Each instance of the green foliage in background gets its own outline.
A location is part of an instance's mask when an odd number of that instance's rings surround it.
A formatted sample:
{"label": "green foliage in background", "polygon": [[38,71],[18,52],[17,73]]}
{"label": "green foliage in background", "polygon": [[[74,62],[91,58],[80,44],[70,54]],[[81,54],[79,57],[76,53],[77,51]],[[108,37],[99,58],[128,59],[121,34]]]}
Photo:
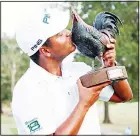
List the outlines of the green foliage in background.
{"label": "green foliage in background", "polygon": [[[77,8],[78,5],[81,5],[82,9],[81,10],[80,15],[87,24],[92,25],[94,19],[97,14],[104,11],[108,11],[111,12],[119,17],[122,21],[123,25],[119,25],[120,31],[120,36],[117,36],[116,40],[117,40],[116,46],[116,50],[117,54],[116,59],[119,64],[125,66],[128,74],[128,80],[131,86],[134,96],[133,100],[138,100],[138,2],[134,1],[136,2],[130,1],[132,2],[126,1],[128,2],[78,2],[72,3],[74,8],[78,11]],[[89,65],[91,65],[91,59],[90,59],[87,57],[82,56],[80,53],[77,53],[75,57],[75,61],[82,61],[88,64]]]}
{"label": "green foliage in background", "polygon": [[6,36],[3,36],[1,43],[1,101],[11,100],[12,93],[13,89],[14,86],[17,81],[26,70],[29,64],[29,58],[24,54],[23,53],[18,47],[16,41],[14,37],[12,38],[10,38],[5,35]]}

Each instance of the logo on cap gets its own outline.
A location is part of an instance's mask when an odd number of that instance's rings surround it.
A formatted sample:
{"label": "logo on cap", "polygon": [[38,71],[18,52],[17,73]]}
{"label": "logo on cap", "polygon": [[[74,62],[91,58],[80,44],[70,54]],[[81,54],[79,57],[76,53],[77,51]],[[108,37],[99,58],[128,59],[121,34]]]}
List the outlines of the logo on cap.
{"label": "logo on cap", "polygon": [[35,51],[33,50],[39,46],[37,45],[40,45],[41,44],[43,40],[39,39],[38,40],[35,45],[31,47],[31,50]]}
{"label": "logo on cap", "polygon": [[49,24],[48,19],[49,17],[50,19],[50,15],[49,14],[45,14],[43,20],[44,23]]}

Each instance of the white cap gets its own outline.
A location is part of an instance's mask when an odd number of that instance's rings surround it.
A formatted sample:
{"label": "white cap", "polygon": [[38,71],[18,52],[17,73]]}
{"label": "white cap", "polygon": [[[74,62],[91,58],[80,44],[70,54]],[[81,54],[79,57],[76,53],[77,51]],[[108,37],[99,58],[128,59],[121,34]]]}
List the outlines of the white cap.
{"label": "white cap", "polygon": [[67,27],[69,20],[69,12],[67,11],[63,11],[58,8],[51,8],[46,9],[46,11],[39,8],[33,9],[36,9],[29,12],[31,13],[28,13],[20,18],[22,18],[22,19],[19,26],[17,26],[16,35],[16,39],[19,46],[22,50],[25,53],[29,56],[30,56],[36,53],[38,50],[44,43],[49,37],[53,36],[58,33],[65,29]]}

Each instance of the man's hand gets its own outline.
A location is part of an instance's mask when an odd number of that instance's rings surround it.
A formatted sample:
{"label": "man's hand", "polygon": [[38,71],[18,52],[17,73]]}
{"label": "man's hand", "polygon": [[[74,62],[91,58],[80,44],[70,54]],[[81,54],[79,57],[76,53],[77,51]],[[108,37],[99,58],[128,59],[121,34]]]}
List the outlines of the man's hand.
{"label": "man's hand", "polygon": [[111,43],[110,41],[110,44],[107,45],[107,49],[108,48],[106,52],[103,54],[103,58],[105,66],[110,67],[115,65],[116,52],[115,47],[116,40],[114,39],[110,39]]}
{"label": "man's hand", "polygon": [[94,87],[87,88],[83,86],[80,79],[77,81],[77,82],[79,93],[79,103],[80,103],[87,108],[87,111],[89,107],[90,109],[90,106],[94,104],[97,100],[99,97],[99,95],[102,89],[111,83],[111,81],[105,83],[101,83],[103,84],[92,86]]}

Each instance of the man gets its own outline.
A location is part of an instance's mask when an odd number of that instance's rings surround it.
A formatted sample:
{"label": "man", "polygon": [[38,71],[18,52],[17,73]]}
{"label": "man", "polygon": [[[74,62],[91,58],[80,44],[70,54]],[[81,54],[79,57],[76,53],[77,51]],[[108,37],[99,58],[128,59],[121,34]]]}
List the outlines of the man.
{"label": "man", "polygon": [[[16,38],[19,46],[24,52],[28,54],[32,60],[30,67],[17,83],[15,87],[13,92],[12,107],[13,115],[15,119],[19,134],[26,134],[53,135],[62,135],[93,134],[101,134],[100,130],[98,117],[96,109],[96,102],[98,98],[105,101],[112,101],[119,102],[129,100],[132,96],[131,92],[125,91],[121,97],[115,94],[113,89],[111,86],[107,86],[112,82],[107,82],[100,85],[95,86],[88,88],[83,87],[79,79],[79,77],[91,70],[91,67],[81,62],[74,62],[66,64],[62,63],[65,57],[72,53],[76,48],[73,44],[71,38],[71,32],[65,29],[67,25],[69,20],[67,17],[63,18],[63,12],[55,10],[51,10],[44,14],[43,12],[34,14],[27,19],[27,22],[24,20],[23,26],[19,28],[16,34]],[[112,43],[108,45],[109,50],[104,54],[104,60],[106,65],[114,65],[115,57],[115,47],[114,49],[115,40],[112,39]],[[122,88],[121,91],[117,91],[118,94],[122,93]],[[127,84],[125,80],[122,84]]]}

